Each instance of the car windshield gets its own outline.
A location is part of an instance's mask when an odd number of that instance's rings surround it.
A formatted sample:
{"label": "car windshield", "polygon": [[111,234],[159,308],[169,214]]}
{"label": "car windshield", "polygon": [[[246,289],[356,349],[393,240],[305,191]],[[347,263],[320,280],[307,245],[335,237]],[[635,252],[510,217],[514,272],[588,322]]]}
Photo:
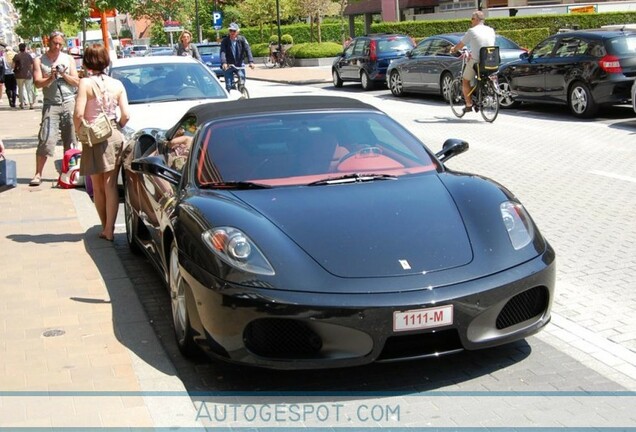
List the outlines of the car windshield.
{"label": "car windshield", "polygon": [[436,170],[437,163],[418,140],[395,121],[380,113],[353,111],[293,113],[253,116],[211,123],[199,132],[201,146],[193,152],[196,183],[201,187],[225,187],[248,183],[262,186],[327,185],[389,179]]}
{"label": "car windshield", "polygon": [[220,53],[220,45],[215,45],[217,46],[199,46],[198,49],[200,55],[217,55],[217,57]]}
{"label": "car windshield", "polygon": [[410,38],[400,37],[390,37],[392,38],[380,39],[378,42],[378,52],[397,51],[407,51],[413,48],[413,43]]}
{"label": "car windshield", "polygon": [[199,63],[173,63],[166,62],[159,64],[140,64],[117,67],[112,68],[111,75],[121,81],[126,89],[130,104],[154,102],[160,102],[180,100],[191,100],[215,98],[226,99],[227,97],[222,87],[205,66]]}
{"label": "car windshield", "polygon": [[517,44],[510,40],[502,36],[498,35],[496,37],[496,42],[495,44],[501,49],[513,49],[517,50],[521,49]]}

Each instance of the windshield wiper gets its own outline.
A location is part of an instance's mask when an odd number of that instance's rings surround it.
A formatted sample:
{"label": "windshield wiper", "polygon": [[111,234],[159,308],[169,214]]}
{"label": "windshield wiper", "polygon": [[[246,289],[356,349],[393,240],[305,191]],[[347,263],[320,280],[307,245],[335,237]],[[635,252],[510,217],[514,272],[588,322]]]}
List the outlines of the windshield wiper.
{"label": "windshield wiper", "polygon": [[231,189],[241,190],[252,189],[264,189],[271,188],[271,186],[263,184],[251,182],[243,181],[230,181],[228,182],[212,182],[202,185],[203,188]]}
{"label": "windshield wiper", "polygon": [[342,184],[360,182],[365,182],[379,180],[396,180],[397,176],[385,174],[361,173],[354,173],[350,174],[347,174],[340,176],[331,177],[319,180],[313,182],[308,184],[308,186],[324,185],[337,184]]}

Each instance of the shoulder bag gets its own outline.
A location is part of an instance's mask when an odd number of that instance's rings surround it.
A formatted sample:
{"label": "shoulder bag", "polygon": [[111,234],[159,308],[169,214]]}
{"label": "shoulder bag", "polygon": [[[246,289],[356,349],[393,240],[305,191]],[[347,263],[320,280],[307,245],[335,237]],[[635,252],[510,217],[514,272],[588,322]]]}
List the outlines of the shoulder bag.
{"label": "shoulder bag", "polygon": [[[98,102],[100,106],[101,112],[92,123],[89,123],[83,118],[79,129],[78,138],[81,143],[90,147],[95,144],[105,141],[113,134],[113,127],[103,107],[103,95],[100,89]],[[93,87],[96,99],[98,98],[97,92],[95,92],[95,88],[100,88],[93,80]]]}

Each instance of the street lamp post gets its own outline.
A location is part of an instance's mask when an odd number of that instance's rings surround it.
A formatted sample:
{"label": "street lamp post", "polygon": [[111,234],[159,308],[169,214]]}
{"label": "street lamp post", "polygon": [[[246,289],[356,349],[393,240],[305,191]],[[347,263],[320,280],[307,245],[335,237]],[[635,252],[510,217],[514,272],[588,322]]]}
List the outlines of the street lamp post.
{"label": "street lamp post", "polygon": [[199,15],[198,0],[195,0],[195,17],[196,23],[197,37],[197,41],[200,43],[202,39],[201,30],[199,23]]}
{"label": "street lamp post", "polygon": [[278,43],[278,51],[279,55],[282,53],[281,36],[280,13],[280,9],[279,0],[276,0],[276,4],[277,22]]}

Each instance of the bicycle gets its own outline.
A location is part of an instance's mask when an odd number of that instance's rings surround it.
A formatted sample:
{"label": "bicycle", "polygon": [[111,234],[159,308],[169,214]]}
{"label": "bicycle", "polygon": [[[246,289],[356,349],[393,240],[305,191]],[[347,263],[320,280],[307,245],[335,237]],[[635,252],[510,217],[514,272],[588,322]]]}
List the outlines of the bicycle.
{"label": "bicycle", "polygon": [[231,69],[233,73],[236,78],[233,82],[231,89],[239,91],[244,99],[248,99],[250,96],[248,91],[245,85],[245,78],[244,74],[239,73],[240,70],[245,71],[245,66],[240,67],[233,65],[228,65],[228,70]]}
{"label": "bicycle", "polygon": [[[475,83],[470,90],[470,94],[473,108],[476,112],[480,112],[484,120],[488,122],[493,122],[497,117],[499,110],[499,91],[497,71],[493,72],[485,71],[481,64],[476,75]],[[462,88],[463,74],[470,58],[468,49],[463,48],[460,56],[462,60],[462,66],[459,75],[455,78],[451,84],[448,97],[452,111],[460,119],[467,113],[463,110],[466,105],[463,94]]]}
{"label": "bicycle", "polygon": [[289,49],[284,49],[280,45],[278,50],[272,50],[269,56],[264,58],[264,65],[268,68],[272,68],[276,66],[283,67],[294,67],[294,59],[293,54],[289,53]]}

